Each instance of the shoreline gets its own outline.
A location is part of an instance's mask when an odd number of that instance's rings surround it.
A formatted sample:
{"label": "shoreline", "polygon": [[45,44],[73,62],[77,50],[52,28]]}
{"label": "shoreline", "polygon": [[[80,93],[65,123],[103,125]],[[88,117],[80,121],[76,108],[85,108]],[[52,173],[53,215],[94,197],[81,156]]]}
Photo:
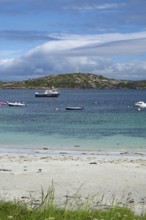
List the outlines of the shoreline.
{"label": "shoreline", "polygon": [[23,148],[5,146],[5,147],[0,146],[0,155],[3,154],[19,154],[36,155],[59,155],[65,153],[63,154],[72,155],[80,155],[78,156],[87,155],[96,155],[103,156],[101,155],[110,156],[120,156],[125,155],[134,156],[138,155],[142,156],[146,156],[146,149],[144,148],[132,148],[134,149],[121,148],[117,149],[113,148],[106,149],[108,148],[100,149],[97,148],[93,149],[83,149],[79,147],[81,146],[75,145],[74,149],[70,149],[62,148],[58,149],[53,147],[42,147],[38,148],[30,147],[31,148],[25,147],[21,147]]}
{"label": "shoreline", "polygon": [[7,200],[16,199],[23,201],[30,201],[32,197],[34,201],[40,202],[42,196],[41,192],[42,188],[45,194],[52,185],[52,182],[55,190],[55,197],[58,204],[63,203],[68,195],[71,199],[78,191],[78,196],[84,199],[94,194],[100,202],[103,195],[102,206],[108,206],[111,202],[111,205],[114,196],[115,203],[128,206],[137,213],[146,212],[146,186],[145,182],[146,178],[146,152],[101,152],[57,151],[51,151],[46,149],[42,149],[34,154],[23,152],[18,153],[12,153],[0,152],[0,172],[1,176],[0,189],[0,197]]}

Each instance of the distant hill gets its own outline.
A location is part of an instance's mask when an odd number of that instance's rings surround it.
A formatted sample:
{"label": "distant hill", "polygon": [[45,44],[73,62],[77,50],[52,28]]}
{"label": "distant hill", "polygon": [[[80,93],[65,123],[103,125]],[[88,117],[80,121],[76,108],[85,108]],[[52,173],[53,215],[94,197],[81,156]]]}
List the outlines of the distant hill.
{"label": "distant hill", "polygon": [[146,89],[146,80],[139,81],[119,80],[118,80],[107,78],[101,75],[99,75],[88,73],[72,73],[70,74],[65,74],[51,75],[44,77],[22,81],[16,82],[0,82],[0,88],[3,89],[11,89],[18,88],[27,89],[35,89],[41,88],[39,89],[51,88],[52,86],[56,88],[67,88],[92,89]]}

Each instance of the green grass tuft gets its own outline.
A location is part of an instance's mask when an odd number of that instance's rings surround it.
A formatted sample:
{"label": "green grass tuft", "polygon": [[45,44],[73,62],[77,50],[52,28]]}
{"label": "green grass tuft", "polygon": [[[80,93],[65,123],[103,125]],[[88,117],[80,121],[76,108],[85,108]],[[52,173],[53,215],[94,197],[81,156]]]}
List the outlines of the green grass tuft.
{"label": "green grass tuft", "polygon": [[125,207],[120,207],[112,205],[114,207],[104,209],[97,207],[99,208],[92,208],[90,205],[90,200],[94,198],[92,196],[87,198],[86,202],[79,203],[78,198],[79,200],[78,191],[71,199],[67,197],[65,202],[63,206],[61,205],[56,205],[55,202],[54,188],[53,183],[46,194],[44,194],[43,188],[41,194],[41,200],[40,204],[34,205],[33,200],[27,203],[22,202],[18,201],[8,201],[0,200],[0,220],[10,220],[8,219],[17,220],[146,220],[146,215],[137,215],[129,209]]}

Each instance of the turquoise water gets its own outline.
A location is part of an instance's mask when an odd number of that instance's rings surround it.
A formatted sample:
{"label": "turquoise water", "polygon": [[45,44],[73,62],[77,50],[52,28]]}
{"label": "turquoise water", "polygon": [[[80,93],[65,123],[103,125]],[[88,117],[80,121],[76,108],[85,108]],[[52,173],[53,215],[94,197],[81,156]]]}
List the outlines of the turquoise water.
{"label": "turquoise water", "polygon": [[[146,91],[136,90],[66,90],[61,90],[61,95],[57,98],[35,98],[34,94],[35,90],[0,90],[1,97],[1,101],[23,101],[28,105],[22,108],[5,106],[0,106],[0,144],[1,150],[4,149],[39,149],[46,148],[56,150],[119,150],[146,150],[146,108],[139,111],[134,107],[134,103],[140,100],[146,101]],[[84,106],[84,111],[67,111],[66,106]]]}

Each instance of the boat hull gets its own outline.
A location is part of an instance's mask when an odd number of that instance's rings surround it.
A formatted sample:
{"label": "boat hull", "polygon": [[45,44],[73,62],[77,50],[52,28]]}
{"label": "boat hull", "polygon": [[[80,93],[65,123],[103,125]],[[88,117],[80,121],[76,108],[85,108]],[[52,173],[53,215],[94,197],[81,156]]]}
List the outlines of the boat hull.
{"label": "boat hull", "polygon": [[66,107],[66,110],[83,110],[83,107],[78,107],[74,106],[76,107]]}
{"label": "boat hull", "polygon": [[24,103],[20,103],[16,102],[12,103],[13,102],[7,102],[8,106],[13,107],[25,107],[27,105]]}
{"label": "boat hull", "polygon": [[61,94],[57,93],[59,94],[49,94],[39,93],[35,93],[35,97],[45,97],[43,98],[47,97],[45,98],[53,97],[57,97]]}
{"label": "boat hull", "polygon": [[7,104],[11,107],[25,107],[27,105],[23,105],[11,104]]}

